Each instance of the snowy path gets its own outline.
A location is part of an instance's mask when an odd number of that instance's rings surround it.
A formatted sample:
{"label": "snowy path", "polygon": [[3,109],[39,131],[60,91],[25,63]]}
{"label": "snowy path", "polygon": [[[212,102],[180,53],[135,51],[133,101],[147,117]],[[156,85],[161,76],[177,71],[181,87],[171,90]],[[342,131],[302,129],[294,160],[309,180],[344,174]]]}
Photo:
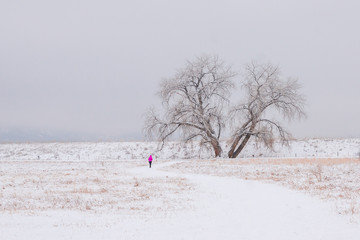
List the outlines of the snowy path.
{"label": "snowy path", "polygon": [[194,201],[196,205],[190,210],[185,210],[168,217],[163,218],[135,216],[121,216],[60,211],[56,212],[50,212],[43,216],[0,215],[0,239],[12,240],[25,239],[152,239],[160,240],[164,239],[252,239],[256,240],[267,239],[327,239],[352,239],[356,240],[360,239],[360,225],[348,223],[347,218],[337,215],[327,204],[310,197],[285,188],[269,184],[232,178],[185,174],[164,171],[160,169],[174,162],[155,165],[151,169],[144,167],[129,169],[129,172],[135,176],[144,177],[156,177],[177,176],[184,177],[195,185]]}
{"label": "snowy path", "polygon": [[[145,234],[138,238],[152,239],[277,239],[360,239],[360,226],[355,224],[349,224],[345,218],[336,215],[328,205],[315,199],[288,189],[278,186],[251,181],[245,181],[233,178],[227,178],[199,175],[186,175],[186,177],[197,185],[201,193],[199,197],[196,210],[177,217],[173,221],[159,224],[155,222],[151,224]],[[133,172],[150,176],[163,176],[171,173],[153,169],[139,168]]]}

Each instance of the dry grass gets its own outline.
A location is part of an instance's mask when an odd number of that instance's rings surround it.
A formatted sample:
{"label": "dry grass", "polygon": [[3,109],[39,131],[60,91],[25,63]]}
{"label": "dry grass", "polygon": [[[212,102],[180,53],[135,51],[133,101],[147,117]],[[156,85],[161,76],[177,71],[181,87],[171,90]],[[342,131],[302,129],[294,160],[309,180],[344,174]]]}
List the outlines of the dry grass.
{"label": "dry grass", "polygon": [[192,173],[205,174],[217,176],[227,176],[238,177],[247,180],[252,180],[261,181],[279,184],[300,191],[334,202],[339,214],[350,214],[352,215],[360,213],[360,163],[359,159],[345,158],[325,158],[323,159],[243,159],[203,160],[190,161],[179,164],[175,164],[170,168],[186,173]]}
{"label": "dry grass", "polygon": [[[342,164],[350,164],[352,163],[359,164],[360,160],[357,158],[285,158],[275,159],[269,158],[271,159],[239,159],[211,160],[210,161],[215,163],[235,165],[261,165],[265,164],[272,165],[324,165],[326,166]],[[197,160],[199,162],[203,161],[204,162],[208,162],[209,160]]]}
{"label": "dry grass", "polygon": [[[186,208],[192,203],[189,194],[194,189],[184,178],[174,177],[163,178],[157,177],[135,177],[126,170],[128,166],[121,162],[72,162],[39,162],[1,161],[0,166],[0,212],[34,212],[50,210],[67,210],[86,211],[105,212],[109,211],[127,214],[131,211],[137,211],[142,214],[162,214],[180,208]],[[176,195],[176,200],[172,197]]]}

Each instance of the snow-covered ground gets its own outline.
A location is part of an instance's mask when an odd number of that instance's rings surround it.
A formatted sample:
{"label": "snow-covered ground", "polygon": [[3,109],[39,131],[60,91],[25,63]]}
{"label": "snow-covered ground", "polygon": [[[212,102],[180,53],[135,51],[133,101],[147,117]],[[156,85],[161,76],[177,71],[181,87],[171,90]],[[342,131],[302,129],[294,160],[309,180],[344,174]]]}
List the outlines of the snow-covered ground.
{"label": "snow-covered ground", "polygon": [[350,158],[344,158],[292,159],[280,158],[282,159],[249,159],[233,160],[227,159],[207,160],[187,161],[180,164],[173,164],[169,170],[180,172],[185,174],[190,173],[211,175],[211,176],[234,177],[246,180],[253,180],[280,185],[318,198],[330,203],[335,212],[342,215],[348,215],[352,220],[360,223],[360,159]]}
{"label": "snow-covered ground", "polygon": [[146,166],[136,167],[132,164],[108,162],[99,163],[83,162],[26,162],[1,162],[1,190],[0,239],[173,239],[349,239],[360,239],[360,225],[350,222],[348,217],[336,214],[328,203],[292,190],[271,184],[252,181],[245,181],[235,177],[223,177],[164,171],[158,170],[164,167],[170,169],[172,164],[180,165],[187,163],[177,161],[162,163],[154,162],[154,166],[151,170]]}
{"label": "snow-covered ground", "polygon": [[[339,140],[313,140],[292,142],[293,149],[267,153],[253,148],[255,155],[263,158],[223,159],[170,159],[179,156],[199,156],[199,149],[195,146],[187,146],[186,151],[178,143],[174,143],[156,154],[152,169],[148,168],[146,158],[156,147],[156,143],[62,143],[0,144],[0,239],[12,240],[27,239],[191,239],[360,239],[360,160],[356,157],[359,150],[359,140],[353,139]],[[332,158],[313,158],[314,154],[324,156]],[[244,155],[250,155],[251,144]],[[200,154],[203,158],[208,154],[204,151]]]}
{"label": "snow-covered ground", "polygon": [[[153,142],[93,142],[77,142],[73,143],[33,143],[11,144],[0,144],[0,160],[81,160],[85,161],[104,160],[137,159],[143,159],[152,154],[157,158],[164,159],[207,159],[213,156],[212,151],[199,148],[199,144],[195,142],[184,144],[177,142],[170,142],[166,144],[162,150],[158,150],[159,143]],[[271,151],[262,147],[258,148],[255,142],[249,142],[242,152],[239,156],[240,158],[259,157],[264,157],[319,158],[327,157],[354,158],[359,157],[360,149],[360,139],[310,139],[306,140],[295,140],[290,142],[290,147],[284,147],[279,143],[275,142],[275,151]],[[227,142],[222,142],[223,148],[225,155],[229,147]]]}

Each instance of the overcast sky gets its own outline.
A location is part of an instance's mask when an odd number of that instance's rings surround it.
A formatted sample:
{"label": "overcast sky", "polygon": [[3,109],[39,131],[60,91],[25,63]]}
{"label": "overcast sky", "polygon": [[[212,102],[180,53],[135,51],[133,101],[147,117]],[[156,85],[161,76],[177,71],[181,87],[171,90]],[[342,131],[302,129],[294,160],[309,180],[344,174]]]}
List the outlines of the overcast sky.
{"label": "overcast sky", "polygon": [[0,1],[0,129],[29,129],[37,131],[52,131],[65,133],[115,137],[126,140],[140,138],[144,120],[142,116],[146,108],[152,105],[159,107],[159,101],[155,94],[162,78],[171,76],[175,71],[183,66],[186,60],[205,53],[218,55],[238,71],[250,60],[269,62],[279,65],[284,75],[297,78],[303,86],[302,90],[307,99],[307,119],[288,126],[296,137],[360,137],[360,30],[360,1],[356,0],[262,0],[198,0],[171,1],[167,0],[127,0],[119,1],[101,0],[22,1]]}

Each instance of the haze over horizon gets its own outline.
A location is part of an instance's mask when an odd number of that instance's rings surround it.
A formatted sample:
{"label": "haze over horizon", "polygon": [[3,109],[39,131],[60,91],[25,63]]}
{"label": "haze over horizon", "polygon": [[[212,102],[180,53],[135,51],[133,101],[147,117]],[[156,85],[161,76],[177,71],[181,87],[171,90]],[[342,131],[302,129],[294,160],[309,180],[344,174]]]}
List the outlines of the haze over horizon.
{"label": "haze over horizon", "polygon": [[337,138],[360,137],[360,80],[357,72],[360,67],[360,34],[358,30],[360,2],[355,0],[337,1],[315,1],[275,0],[271,1],[229,0],[167,1],[163,0],[145,1],[86,0],[70,1],[55,1],[35,0],[31,1],[1,1],[0,9],[0,142],[15,141],[141,140],[145,109],[153,105],[159,110],[162,104],[156,95],[161,79],[171,76],[188,61],[201,54],[216,54],[237,71],[241,71],[243,65],[253,60],[272,63],[279,66],[284,76],[296,78],[303,86],[302,91],[306,97],[308,118],[286,125],[296,138],[315,137]]}

